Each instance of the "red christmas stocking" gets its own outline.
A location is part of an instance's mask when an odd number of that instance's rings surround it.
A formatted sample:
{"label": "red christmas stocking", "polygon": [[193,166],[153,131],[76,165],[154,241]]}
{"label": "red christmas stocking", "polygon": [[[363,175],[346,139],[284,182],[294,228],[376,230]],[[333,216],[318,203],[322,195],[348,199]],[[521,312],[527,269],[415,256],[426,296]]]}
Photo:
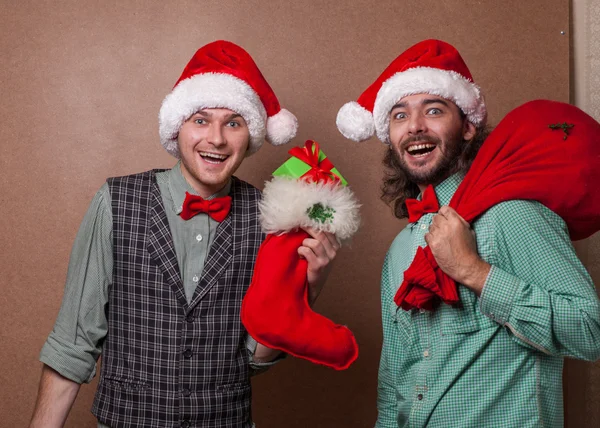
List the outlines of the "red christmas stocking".
{"label": "red christmas stocking", "polygon": [[303,240],[310,236],[305,232],[301,230],[279,235],[269,234],[259,249],[252,282],[242,302],[241,315],[242,322],[250,335],[260,343],[268,347],[281,350],[292,355],[339,370],[346,369],[358,357],[358,347],[353,334],[347,327],[335,324],[329,319],[313,311],[308,304],[307,262],[298,255],[297,251]]}

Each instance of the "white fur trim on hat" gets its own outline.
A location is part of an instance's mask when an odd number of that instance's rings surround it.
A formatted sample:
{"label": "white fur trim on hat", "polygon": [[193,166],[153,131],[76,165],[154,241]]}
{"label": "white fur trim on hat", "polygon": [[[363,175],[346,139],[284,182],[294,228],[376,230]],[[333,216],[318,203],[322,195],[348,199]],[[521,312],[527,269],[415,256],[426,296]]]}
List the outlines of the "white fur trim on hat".
{"label": "white fur trim on hat", "polygon": [[177,140],[179,131],[183,123],[195,113],[204,108],[225,108],[234,111],[243,117],[249,129],[250,141],[248,155],[258,151],[265,138],[267,113],[257,93],[244,81],[229,74],[217,73],[205,73],[193,76],[180,82],[164,99],[159,114],[159,132],[161,143],[170,154],[179,158],[179,152]]}
{"label": "white fur trim on hat", "polygon": [[[275,177],[266,183],[259,206],[260,212],[260,219],[263,231],[268,234],[275,234],[284,233],[300,227],[312,227],[333,233],[340,239],[344,240],[350,238],[358,229],[360,222],[359,210],[360,206],[353,192],[347,187],[336,183],[312,182],[284,177]],[[330,222],[321,223],[308,217],[308,212],[315,204],[320,204],[325,208],[331,208],[333,216]]]}
{"label": "white fur trim on hat", "polygon": [[342,106],[339,111],[336,120],[336,124],[340,132],[347,138],[357,142],[365,141],[373,136],[375,132],[375,126],[372,113],[353,100]]}
{"label": "white fur trim on hat", "polygon": [[266,139],[273,145],[282,145],[287,143],[295,137],[298,129],[298,122],[296,117],[292,113],[285,109],[281,109],[278,113],[268,118],[267,123]]}
{"label": "white fur trim on hat", "polygon": [[468,120],[477,126],[486,124],[487,112],[484,100],[479,87],[456,72],[427,67],[416,67],[395,74],[383,83],[377,95],[374,107],[373,114],[377,136],[383,142],[389,144],[389,115],[392,108],[399,100],[406,96],[425,93],[438,96],[454,102],[465,114]]}

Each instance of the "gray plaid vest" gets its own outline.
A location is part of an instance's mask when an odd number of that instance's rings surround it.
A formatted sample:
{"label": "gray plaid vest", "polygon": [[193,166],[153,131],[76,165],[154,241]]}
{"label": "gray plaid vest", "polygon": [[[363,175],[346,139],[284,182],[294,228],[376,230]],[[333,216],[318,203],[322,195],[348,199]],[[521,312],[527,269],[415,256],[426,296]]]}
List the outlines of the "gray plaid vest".
{"label": "gray plaid vest", "polygon": [[231,190],[232,206],[230,215],[219,225],[201,277],[191,303],[187,303],[168,222],[155,176],[156,170],[108,180],[112,200],[114,261],[113,282],[109,290],[107,315],[108,334],[103,345],[101,375],[92,411],[99,421],[111,427],[183,427],[251,427],[251,395],[248,356],[245,345],[246,333],[240,321],[241,301],[251,281],[256,254],[264,237],[260,229],[257,204],[260,197],[259,190],[234,177]]}

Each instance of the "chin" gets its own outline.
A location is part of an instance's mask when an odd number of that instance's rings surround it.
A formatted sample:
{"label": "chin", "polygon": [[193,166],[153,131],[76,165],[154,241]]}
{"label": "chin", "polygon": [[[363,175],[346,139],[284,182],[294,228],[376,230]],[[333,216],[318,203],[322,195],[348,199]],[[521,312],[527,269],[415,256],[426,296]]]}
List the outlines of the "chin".
{"label": "chin", "polygon": [[433,167],[434,168],[422,169],[417,170],[411,169],[405,172],[409,180],[417,184],[430,184],[440,175],[441,171],[437,168]]}

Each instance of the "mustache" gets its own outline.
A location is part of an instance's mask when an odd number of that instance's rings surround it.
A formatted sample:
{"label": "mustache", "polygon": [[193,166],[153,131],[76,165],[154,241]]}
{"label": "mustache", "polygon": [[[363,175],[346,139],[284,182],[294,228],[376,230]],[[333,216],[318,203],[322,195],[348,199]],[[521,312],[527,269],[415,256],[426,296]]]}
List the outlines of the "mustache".
{"label": "mustache", "polygon": [[416,142],[429,142],[434,144],[439,145],[442,143],[441,139],[437,138],[438,137],[431,136],[424,134],[421,134],[410,137],[408,137],[402,144],[402,148],[404,149],[410,144]]}

